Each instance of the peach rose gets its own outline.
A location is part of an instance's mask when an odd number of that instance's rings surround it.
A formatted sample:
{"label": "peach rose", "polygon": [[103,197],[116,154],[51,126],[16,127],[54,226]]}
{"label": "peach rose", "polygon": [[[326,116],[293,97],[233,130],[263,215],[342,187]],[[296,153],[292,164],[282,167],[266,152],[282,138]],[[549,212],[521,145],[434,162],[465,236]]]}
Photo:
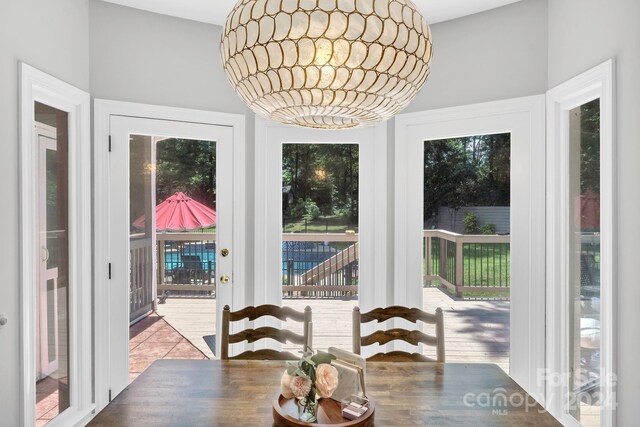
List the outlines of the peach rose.
{"label": "peach rose", "polygon": [[311,389],[312,383],[310,379],[308,378],[298,376],[294,376],[291,381],[289,386],[294,396],[299,399],[306,397],[309,393]]}
{"label": "peach rose", "polygon": [[331,397],[338,385],[338,373],[337,369],[333,366],[329,364],[323,363],[318,366],[316,370],[316,388],[318,396],[322,398],[327,398]]}
{"label": "peach rose", "polygon": [[282,396],[288,399],[290,399],[294,396],[292,391],[291,390],[290,385],[292,378],[289,374],[285,371],[282,376],[281,381],[281,392]]}

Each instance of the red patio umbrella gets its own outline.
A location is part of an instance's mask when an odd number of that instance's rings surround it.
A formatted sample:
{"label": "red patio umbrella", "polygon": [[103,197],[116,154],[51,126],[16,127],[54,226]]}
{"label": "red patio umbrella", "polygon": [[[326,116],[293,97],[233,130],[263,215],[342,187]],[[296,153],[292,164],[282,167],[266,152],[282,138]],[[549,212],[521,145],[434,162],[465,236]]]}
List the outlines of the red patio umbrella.
{"label": "red patio umbrella", "polygon": [[[181,192],[177,192],[156,206],[156,231],[184,231],[210,227],[216,224],[216,219],[217,215],[214,210],[194,200]],[[145,229],[145,219],[144,214],[133,223],[136,228]]]}

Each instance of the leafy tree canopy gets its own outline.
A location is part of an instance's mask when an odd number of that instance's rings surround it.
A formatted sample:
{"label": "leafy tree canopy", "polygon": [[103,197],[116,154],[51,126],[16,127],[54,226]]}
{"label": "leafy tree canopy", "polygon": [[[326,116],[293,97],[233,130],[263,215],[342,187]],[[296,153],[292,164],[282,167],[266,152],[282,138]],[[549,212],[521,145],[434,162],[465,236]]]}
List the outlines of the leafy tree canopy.
{"label": "leafy tree canopy", "polygon": [[358,146],[354,144],[283,144],[283,186],[291,186],[292,204],[288,203],[287,196],[284,196],[283,205],[285,217],[299,219],[306,209],[295,209],[296,204],[302,201],[309,201],[314,203],[323,215],[344,215],[357,221],[358,213]]}
{"label": "leafy tree canopy", "polygon": [[424,218],[429,219],[436,215],[439,207],[444,206],[456,209],[466,206],[508,206],[510,202],[510,134],[497,134],[429,141],[424,143]]}
{"label": "leafy tree canopy", "polygon": [[156,177],[157,181],[156,197],[159,203],[178,191],[183,192],[194,199],[206,205],[215,209],[216,197],[216,157],[215,142],[172,138],[158,142],[156,155],[157,159]]}

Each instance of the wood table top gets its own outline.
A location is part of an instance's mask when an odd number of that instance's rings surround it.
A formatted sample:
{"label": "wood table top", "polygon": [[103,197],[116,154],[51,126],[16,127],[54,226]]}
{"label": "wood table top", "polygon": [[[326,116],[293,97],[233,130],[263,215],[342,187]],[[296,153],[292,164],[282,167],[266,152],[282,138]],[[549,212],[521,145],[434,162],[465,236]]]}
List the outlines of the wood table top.
{"label": "wood table top", "polygon": [[[89,426],[228,426],[241,427],[273,425],[272,402],[279,392],[280,377],[285,368],[284,361],[157,360],[90,422]],[[367,395],[376,403],[375,426],[557,426],[561,425],[503,371],[494,364],[417,363],[367,363]]]}

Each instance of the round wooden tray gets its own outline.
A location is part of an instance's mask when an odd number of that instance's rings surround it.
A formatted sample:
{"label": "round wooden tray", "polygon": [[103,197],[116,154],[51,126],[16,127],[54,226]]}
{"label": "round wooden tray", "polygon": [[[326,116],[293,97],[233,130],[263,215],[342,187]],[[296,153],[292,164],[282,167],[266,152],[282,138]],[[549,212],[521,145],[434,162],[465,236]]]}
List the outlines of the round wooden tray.
{"label": "round wooden tray", "polygon": [[375,405],[373,401],[369,400],[369,408],[367,412],[357,419],[351,420],[342,417],[340,402],[327,398],[319,399],[318,406],[317,422],[313,423],[305,422],[297,419],[298,413],[298,406],[295,399],[288,399],[279,394],[273,401],[273,416],[275,425],[279,427],[287,427],[310,426],[321,427],[325,426],[338,427],[372,427],[374,422]]}

